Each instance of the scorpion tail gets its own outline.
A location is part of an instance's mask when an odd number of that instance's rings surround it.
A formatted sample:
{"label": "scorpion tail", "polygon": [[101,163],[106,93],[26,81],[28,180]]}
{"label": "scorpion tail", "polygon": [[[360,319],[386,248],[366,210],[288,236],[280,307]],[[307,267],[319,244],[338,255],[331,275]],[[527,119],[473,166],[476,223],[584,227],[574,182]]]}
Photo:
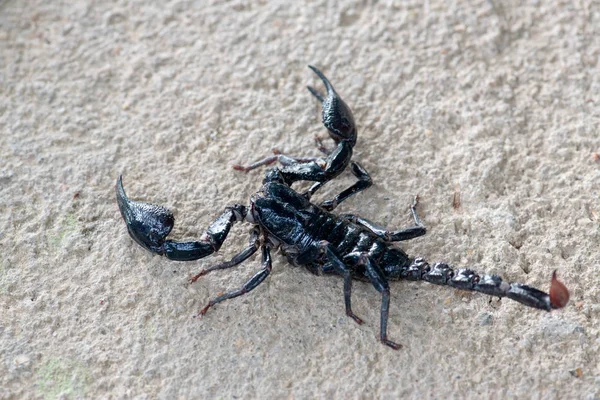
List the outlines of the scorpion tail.
{"label": "scorpion tail", "polygon": [[481,292],[493,296],[506,297],[531,307],[548,311],[565,307],[569,300],[569,292],[563,283],[558,280],[554,270],[549,294],[535,288],[523,284],[505,282],[498,275],[480,275],[471,269],[463,268],[454,270],[447,263],[436,263],[431,266],[422,258],[416,258],[406,270],[403,277],[412,280],[424,280],[434,284],[450,286],[459,289]]}

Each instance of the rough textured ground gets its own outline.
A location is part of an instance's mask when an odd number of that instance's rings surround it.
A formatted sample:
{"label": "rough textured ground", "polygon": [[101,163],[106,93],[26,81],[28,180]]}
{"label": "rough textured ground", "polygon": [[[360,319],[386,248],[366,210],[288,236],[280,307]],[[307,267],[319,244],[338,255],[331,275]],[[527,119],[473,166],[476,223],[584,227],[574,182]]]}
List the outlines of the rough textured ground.
{"label": "rough textured ground", "polygon": [[[600,281],[600,172],[598,127],[600,120],[600,4],[591,2],[409,1],[229,1],[111,2],[7,0],[0,2],[0,398],[390,398],[465,397],[600,398]],[[164,204],[176,212],[175,238],[196,238],[228,203],[243,202],[260,186],[262,170],[245,175],[229,168],[233,162],[249,163],[277,148],[296,155],[318,155],[311,138],[326,131],[320,123],[318,104],[305,89],[306,84],[321,85],[306,64],[321,68],[355,112],[360,134],[355,156],[369,171],[377,184],[340,207],[339,212],[356,212],[392,228],[408,226],[410,198],[417,192],[428,235],[402,246],[412,254],[493,273],[547,290],[554,268],[572,291],[572,302],[560,312],[544,313],[513,302],[415,282],[394,282],[389,333],[405,347],[396,353],[378,342],[380,296],[368,283],[355,284],[353,309],[367,322],[359,327],[344,315],[341,279],[316,277],[276,256],[272,276],[252,294],[218,305],[202,319],[193,318],[201,306],[221,291],[238,286],[260,266],[257,258],[236,269],[206,276],[191,286],[187,276],[245,247],[248,227],[236,227],[218,257],[178,264],[145,252],[129,238],[116,206],[113,183],[121,172],[130,197]],[[318,196],[325,199],[354,181],[349,173]]]}

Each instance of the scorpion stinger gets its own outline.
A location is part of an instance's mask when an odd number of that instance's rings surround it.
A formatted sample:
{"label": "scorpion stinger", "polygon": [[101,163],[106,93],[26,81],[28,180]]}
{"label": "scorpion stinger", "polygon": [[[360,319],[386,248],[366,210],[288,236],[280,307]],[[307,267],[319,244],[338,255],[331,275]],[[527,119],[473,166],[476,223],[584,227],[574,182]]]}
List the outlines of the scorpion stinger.
{"label": "scorpion stinger", "polygon": [[116,196],[121,214],[126,223],[130,236],[143,247],[156,254],[163,255],[172,260],[183,261],[196,260],[207,256],[219,250],[233,224],[244,219],[246,215],[246,208],[238,204],[229,207],[212,223],[199,241],[181,242],[165,240],[174,225],[174,218],[172,213],[164,207],[143,202],[132,201],[127,196],[124,190],[121,176],[119,176],[116,186]]}

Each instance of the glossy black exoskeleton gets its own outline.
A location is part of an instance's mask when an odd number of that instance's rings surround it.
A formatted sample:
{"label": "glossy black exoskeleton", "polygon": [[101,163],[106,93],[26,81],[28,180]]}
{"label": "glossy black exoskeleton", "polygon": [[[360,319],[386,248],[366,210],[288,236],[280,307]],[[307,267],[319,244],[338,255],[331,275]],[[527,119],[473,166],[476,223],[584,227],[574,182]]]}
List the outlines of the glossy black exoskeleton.
{"label": "glossy black exoskeleton", "polygon": [[[327,91],[326,96],[309,86],[309,90],[322,104],[322,116],[323,122],[335,144],[333,149],[328,149],[317,139],[318,148],[324,153],[324,157],[297,158],[276,154],[246,167],[235,165],[234,168],[247,172],[260,166],[278,162],[282,165],[267,171],[261,189],[251,198],[249,207],[238,204],[228,207],[209,227],[199,240],[185,242],[166,240],[174,224],[174,218],[170,211],[163,207],[131,200],[126,196],[120,176],[117,182],[116,191],[119,208],[132,238],[143,247],[152,252],[177,261],[197,260],[218,251],[234,223],[244,221],[254,224],[249,246],[228,261],[205,269],[190,279],[191,283],[211,271],[234,267],[250,257],[260,248],[262,253],[262,269],[247,281],[240,289],[226,293],[212,300],[200,311],[201,316],[217,303],[242,295],[256,288],[272,272],[271,250],[279,248],[291,264],[303,266],[315,274],[335,274],[343,277],[346,314],[360,324],[362,320],[353,313],[351,306],[351,288],[353,279],[367,280],[382,294],[380,340],[396,350],[401,347],[387,338],[387,326],[390,296],[389,280],[421,280],[465,290],[479,291],[489,295],[509,298],[531,307],[549,311],[567,305],[569,294],[564,285],[553,276],[550,294],[522,284],[504,282],[498,275],[480,275],[468,268],[453,269],[446,263],[428,264],[424,259],[411,257],[391,243],[411,239],[424,235],[426,231],[416,210],[417,202],[416,196],[411,207],[414,226],[405,229],[390,231],[356,215],[335,215],[331,213],[342,201],[372,185],[371,177],[360,164],[351,160],[357,136],[357,130],[351,110],[340,97],[326,77],[314,67],[310,67],[324,83]],[[312,195],[321,187],[344,171],[349,165],[357,182],[333,198],[317,205],[310,201]],[[301,195],[290,186],[299,181],[315,182],[308,190]]]}

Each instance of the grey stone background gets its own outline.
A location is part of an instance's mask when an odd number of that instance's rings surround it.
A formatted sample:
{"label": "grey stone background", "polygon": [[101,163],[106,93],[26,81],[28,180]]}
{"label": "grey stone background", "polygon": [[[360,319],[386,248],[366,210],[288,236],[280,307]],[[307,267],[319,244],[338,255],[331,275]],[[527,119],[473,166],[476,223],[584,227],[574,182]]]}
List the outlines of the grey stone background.
{"label": "grey stone background", "polygon": [[[0,398],[365,398],[600,398],[599,281],[600,156],[599,120],[600,3],[587,1],[344,1],[72,1],[0,0]],[[275,255],[273,275],[253,293],[217,306],[202,319],[192,318],[211,297],[240,285],[260,266],[256,258],[235,269],[209,275],[190,286],[188,276],[239,251],[248,241],[248,226],[236,226],[218,256],[189,263],[175,263],[142,250],[129,238],[115,203],[114,183],[121,172],[130,197],[166,205],[177,215],[173,238],[196,238],[227,204],[246,201],[260,186],[263,170],[245,175],[231,169],[231,163],[255,161],[277,148],[294,155],[318,155],[312,137],[325,134],[317,103],[304,88],[306,84],[322,86],[306,65],[320,67],[354,111],[360,134],[355,156],[374,177],[375,186],[339,207],[339,212],[355,212],[392,228],[410,225],[409,204],[416,193],[429,235],[401,245],[411,254],[473,268],[547,290],[554,268],[571,291],[572,301],[563,311],[544,313],[513,302],[415,282],[393,282],[389,335],[405,347],[396,353],[378,342],[380,295],[367,283],[354,284],[354,311],[366,321],[360,328],[344,314],[341,279],[316,277]],[[349,172],[317,197],[326,199],[354,181]]]}

